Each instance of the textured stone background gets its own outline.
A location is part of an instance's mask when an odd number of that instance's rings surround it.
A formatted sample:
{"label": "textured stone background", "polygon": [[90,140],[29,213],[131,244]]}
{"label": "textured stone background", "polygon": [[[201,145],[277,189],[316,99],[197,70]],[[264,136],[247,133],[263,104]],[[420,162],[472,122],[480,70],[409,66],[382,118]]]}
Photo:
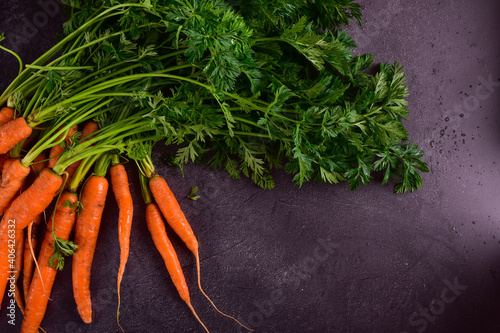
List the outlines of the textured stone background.
{"label": "textured stone background", "polygon": [[[275,173],[277,188],[271,191],[262,191],[247,180],[232,180],[224,173],[193,165],[186,166],[184,178],[179,171],[157,163],[160,173],[168,179],[201,242],[202,277],[206,291],[221,309],[235,315],[261,333],[296,332],[500,332],[500,116],[498,110],[500,103],[500,3],[496,0],[446,0],[436,1],[360,0],[364,11],[364,28],[352,26],[349,30],[359,43],[359,52],[373,52],[376,62],[399,62],[405,67],[411,97],[409,130],[411,139],[425,149],[431,173],[424,175],[424,188],[414,194],[396,195],[391,188],[375,182],[352,193],[344,185],[307,184],[300,188],[293,185],[290,176],[280,171]],[[130,257],[123,282],[121,322],[127,332],[203,332],[176,292],[146,229],[135,169],[131,166],[129,170],[137,204]],[[119,256],[115,202],[110,191],[94,262],[91,285],[94,305],[94,323],[83,325],[77,314],[71,291],[71,271],[66,269],[58,275],[42,327],[50,333],[95,332],[120,332],[115,322],[116,300],[115,285]],[[2,44],[14,48],[28,64],[55,43],[53,37],[64,20],[61,6],[52,1],[2,0],[0,4],[0,30],[10,38]],[[196,275],[193,257],[170,232],[192,292],[192,301],[200,316],[212,332],[242,332],[229,320],[217,314],[195,288]],[[11,56],[0,53],[0,89],[4,89],[17,73],[17,63]],[[0,319],[0,332],[18,332],[22,316],[18,311],[16,328],[8,325],[4,299]],[[197,202],[184,199],[192,185],[200,188],[201,199]],[[160,162],[163,147],[157,146],[154,154]]]}

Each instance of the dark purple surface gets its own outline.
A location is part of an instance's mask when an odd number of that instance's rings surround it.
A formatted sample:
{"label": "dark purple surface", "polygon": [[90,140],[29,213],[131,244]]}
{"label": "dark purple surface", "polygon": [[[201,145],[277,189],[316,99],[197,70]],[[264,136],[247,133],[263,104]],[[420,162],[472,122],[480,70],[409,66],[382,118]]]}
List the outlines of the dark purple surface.
{"label": "dark purple surface", "polygon": [[[360,45],[360,51],[373,53],[377,62],[399,62],[405,67],[410,93],[410,137],[426,151],[431,173],[424,175],[424,188],[416,193],[395,195],[390,187],[375,183],[351,193],[344,184],[335,185],[311,183],[299,188],[293,185],[290,176],[280,171],[274,173],[277,185],[273,191],[263,191],[247,180],[232,180],[224,173],[193,165],[186,166],[184,178],[179,171],[157,163],[158,171],[166,177],[200,240],[202,280],[206,291],[221,309],[238,317],[261,333],[296,332],[500,332],[500,117],[498,110],[500,103],[500,4],[497,0],[391,1],[360,1],[364,10],[364,31],[355,26],[349,29]],[[203,332],[201,328],[178,296],[147,230],[135,169],[128,168],[137,204],[131,240],[131,252],[122,286],[121,323],[127,332]],[[70,264],[57,277],[42,327],[49,333],[98,332],[120,332],[115,322],[116,300],[116,279],[119,257],[116,204],[110,191],[94,261],[91,286],[95,321],[89,326],[80,321],[72,296]],[[20,54],[28,64],[51,46],[63,20],[61,12],[44,22],[43,5],[53,1],[1,1],[0,32],[5,32],[10,41],[18,35],[17,42],[2,42]],[[170,231],[191,290],[193,305],[211,332],[240,332],[236,324],[216,313],[197,290],[194,258]],[[0,53],[0,87],[2,91],[16,75],[17,63],[10,55]],[[6,302],[4,298],[0,319],[0,332],[19,332],[22,316],[18,310],[14,327],[7,323]],[[201,199],[196,201],[185,199],[192,185],[200,188]],[[154,151],[159,162],[162,150],[160,146]],[[28,27],[35,22],[36,32]]]}

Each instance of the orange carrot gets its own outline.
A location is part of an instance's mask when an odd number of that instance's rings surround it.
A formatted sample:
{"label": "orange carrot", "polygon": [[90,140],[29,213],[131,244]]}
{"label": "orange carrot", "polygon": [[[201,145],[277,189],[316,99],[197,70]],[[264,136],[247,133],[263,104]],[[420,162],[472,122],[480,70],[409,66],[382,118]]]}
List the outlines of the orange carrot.
{"label": "orange carrot", "polygon": [[81,139],[86,138],[86,140],[83,140],[83,142],[89,140],[93,137],[92,134],[99,130],[99,126],[96,122],[92,121],[88,121],[84,126],[82,130],[82,134]]}
{"label": "orange carrot", "polygon": [[124,166],[121,164],[117,164],[110,167],[111,182],[113,191],[119,208],[118,231],[120,250],[120,263],[118,272],[117,285],[118,302],[117,313],[117,322],[120,327],[119,320],[119,314],[121,298],[120,297],[120,288],[125,268],[129,255],[130,237],[133,215],[133,201],[130,191],[127,173]]}
{"label": "orange carrot", "polygon": [[23,276],[23,286],[24,298],[27,299],[29,289],[32,279],[34,267],[34,258],[31,249],[33,249],[33,253],[36,249],[38,241],[37,239],[40,226],[42,218],[42,214],[39,214],[30,224],[27,228],[28,231],[25,243],[24,259]]}
{"label": "orange carrot", "polygon": [[47,164],[47,158],[46,156],[43,152],[37,156],[30,165],[32,173],[38,174],[42,169],[46,168]]}
{"label": "orange carrot", "polygon": [[17,283],[20,276],[23,265],[24,249],[24,229],[20,231],[21,235],[16,247],[15,258],[14,271],[16,288],[13,293],[13,297],[16,303],[24,316],[25,310],[24,305],[23,298]]}
{"label": "orange carrot", "polygon": [[6,123],[0,127],[0,154],[6,153],[11,149],[15,147],[18,143],[30,136],[32,132],[32,128],[28,125],[23,117],[19,117]]}
{"label": "orange carrot", "polygon": [[[92,134],[99,129],[99,128],[98,124],[92,121],[91,121],[87,123],[86,123],[83,129],[82,129],[80,141],[81,139],[83,143],[84,142],[92,138]],[[80,161],[75,162],[66,168],[66,171],[68,175],[66,183],[68,187],[70,183],[72,178],[76,172],[82,161],[83,160],[78,160]]]}
{"label": "orange carrot", "polygon": [[4,162],[2,170],[2,174],[5,174],[8,168],[13,164],[16,159],[14,158],[9,158]]}
{"label": "orange carrot", "polygon": [[252,331],[254,331],[244,325],[235,318],[226,314],[218,309],[213,302],[204,291],[201,285],[200,265],[199,250],[198,252],[199,245],[190,225],[189,224],[174,195],[170,189],[165,179],[158,175],[154,175],[149,182],[149,186],[154,197],[163,215],[171,227],[182,240],[195,256],[198,276],[198,286],[203,295],[207,298],[217,312],[233,320],[246,329]]}
{"label": "orange carrot", "polygon": [[8,168],[3,172],[1,181],[0,186],[0,217],[5,210],[10,204],[12,200],[20,189],[31,169],[22,165],[19,159],[14,159]]}
{"label": "orange carrot", "polygon": [[190,298],[189,291],[181,266],[174,248],[169,239],[166,232],[165,225],[163,221],[161,213],[158,207],[155,203],[151,203],[146,206],[146,219],[148,228],[151,234],[156,247],[164,260],[166,267],[173,282],[180,296],[188,306],[196,318],[208,333],[208,330],[196,313],[191,303]]}
{"label": "orange carrot", "polygon": [[[62,153],[64,153],[65,149],[62,145],[57,145],[52,147],[50,151],[49,158],[48,166],[49,168],[53,168]],[[71,127],[68,132],[64,139],[64,141],[68,146],[70,143],[70,139],[78,129],[79,128],[75,125],[76,126]]]}
{"label": "orange carrot", "polygon": [[15,114],[15,110],[11,108],[7,107],[3,107],[0,111],[0,126],[1,126],[10,121],[13,120]]}
{"label": "orange carrot", "polygon": [[81,199],[82,208],[80,214],[77,218],[75,230],[75,244],[79,247],[76,253],[73,257],[72,276],[73,280],[73,291],[75,300],[80,316],[85,323],[92,323],[92,312],[90,292],[90,278],[91,268],[99,231],[102,214],[108,189],[108,182],[106,178],[94,175],[89,178],[86,183],[82,192]]}
{"label": "orange carrot", "polygon": [[13,201],[11,205],[6,211],[0,224],[0,299],[2,299],[5,291],[9,269],[8,254],[9,232],[10,225],[14,225],[16,242],[18,241],[20,235],[19,231],[27,227],[30,222],[38,215],[42,213],[51,203],[55,193],[60,187],[62,183],[62,178],[49,169],[44,169],[30,187],[25,190],[22,194]]}
{"label": "orange carrot", "polygon": [[54,238],[52,232],[53,231],[56,237],[64,241],[68,240],[75,221],[76,213],[71,206],[64,203],[68,201],[74,205],[78,199],[76,194],[68,192],[63,192],[58,202],[56,209],[48,225],[48,229],[41,247],[38,262],[40,268],[40,272],[36,271],[31,284],[26,302],[26,309],[21,328],[21,333],[34,333],[38,332],[38,328],[44,317],[53,285],[57,272],[57,258],[53,268],[50,264],[50,258],[54,251]]}
{"label": "orange carrot", "polygon": [[186,245],[194,254],[198,253],[198,247],[199,245],[190,225],[187,220],[175,197],[164,178],[158,175],[154,175],[149,182],[149,186],[154,197],[163,215],[169,224],[179,237],[183,240]]}
{"label": "orange carrot", "polygon": [[5,107],[0,110],[0,126],[1,126],[10,121],[13,119],[15,112],[15,110],[11,108],[7,107]]}
{"label": "orange carrot", "polygon": [[25,139],[22,145],[22,150],[29,150],[29,148],[31,144],[36,138],[38,136],[39,132],[32,133],[29,137]]}
{"label": "orange carrot", "polygon": [[55,145],[57,146],[53,146],[50,150],[48,166],[49,168],[53,168],[57,161],[58,161],[59,157],[65,150],[61,145]]}
{"label": "orange carrot", "polygon": [[4,171],[1,171],[3,168],[4,163],[9,159],[9,154],[1,154],[0,157],[0,172],[4,173],[2,172]]}

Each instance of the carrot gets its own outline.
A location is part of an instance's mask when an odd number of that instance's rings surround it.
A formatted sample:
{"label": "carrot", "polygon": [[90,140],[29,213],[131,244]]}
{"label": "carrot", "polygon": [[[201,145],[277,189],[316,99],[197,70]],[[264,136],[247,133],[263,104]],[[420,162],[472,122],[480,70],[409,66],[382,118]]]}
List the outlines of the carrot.
{"label": "carrot", "polygon": [[18,230],[26,228],[34,218],[45,210],[52,201],[54,194],[62,184],[62,178],[50,169],[47,168],[42,170],[31,186],[24,191],[18,198],[16,198],[10,207],[6,212],[1,223],[7,223],[9,219],[15,221],[16,229]]}
{"label": "carrot", "polygon": [[26,122],[25,118],[21,117],[10,121],[0,127],[0,154],[6,153],[11,149],[15,147],[18,143],[27,138],[31,135],[32,129]]}
{"label": "carrot", "polygon": [[24,298],[27,299],[28,293],[32,278],[33,274],[34,266],[34,260],[33,253],[37,246],[38,241],[37,239],[40,226],[42,218],[42,214],[39,214],[30,224],[27,228],[27,236],[25,241],[25,245],[23,275],[23,286]]}
{"label": "carrot", "polygon": [[15,110],[11,108],[7,107],[5,107],[0,110],[0,126],[1,126],[10,121],[13,119],[15,112]]}
{"label": "carrot", "polygon": [[55,145],[57,146],[53,146],[50,150],[48,166],[49,168],[53,168],[55,165],[61,154],[64,153],[65,149],[60,145]]}
{"label": "carrot", "polygon": [[[4,163],[9,159],[9,154],[1,154],[0,157],[0,170],[4,169],[3,168]],[[3,175],[3,170],[2,173]]]}
{"label": "carrot", "polygon": [[68,200],[73,206],[78,200],[76,193],[63,192],[57,204],[57,206],[52,218],[48,225],[48,229],[41,247],[38,259],[40,272],[36,271],[31,284],[26,302],[26,308],[24,317],[21,328],[21,333],[38,332],[38,328],[44,317],[52,288],[58,269],[58,263],[56,258],[53,266],[50,265],[51,257],[55,252],[55,242],[54,235],[58,238],[64,241],[68,240],[75,221],[76,213],[70,205],[65,204]]}
{"label": "carrot", "polygon": [[37,156],[30,165],[32,173],[38,174],[42,169],[46,168],[47,164],[47,158],[46,156],[43,152]]}
{"label": "carrot", "polygon": [[20,276],[23,265],[24,249],[24,229],[20,231],[21,235],[16,247],[15,258],[14,271],[16,288],[13,294],[13,298],[20,309],[24,316],[25,311],[23,299],[22,295],[19,288],[17,287],[18,283],[17,283]]}
{"label": "carrot", "polygon": [[82,192],[81,198],[82,210],[76,221],[75,234],[75,244],[79,247],[73,258],[72,272],[74,297],[80,316],[85,323],[92,323],[92,312],[90,292],[90,278],[91,268],[99,231],[102,214],[108,189],[108,182],[106,178],[94,175],[89,178],[86,183]]}
{"label": "carrot", "polygon": [[36,133],[32,133],[29,137],[24,140],[21,149],[24,150],[30,150],[27,148],[29,148],[31,144],[37,137],[39,133],[40,132],[34,132]]}
{"label": "carrot", "polygon": [[[44,169],[35,180],[34,183],[12,202],[11,206],[7,209],[0,224],[0,299],[2,299],[5,289],[9,268],[8,255],[9,229],[12,224],[16,231],[19,231],[27,227],[30,222],[38,215],[42,213],[50,204],[56,192],[60,187],[62,183],[62,178],[49,169]],[[20,232],[15,232],[16,243],[18,241]]]}
{"label": "carrot", "polygon": [[[7,170],[3,171],[0,186],[0,217],[5,210],[10,204],[12,200],[21,187],[24,182],[30,171],[30,168],[22,165],[19,159],[14,159],[10,165]],[[4,166],[8,164],[6,163]]]}
{"label": "carrot", "polygon": [[[92,121],[86,123],[82,130],[81,138],[80,139],[82,143],[86,141],[91,139],[93,137],[92,134],[96,132],[99,128],[98,124]],[[66,168],[66,171],[68,175],[67,177],[67,181],[68,187],[70,183],[72,178],[76,172],[78,168],[82,162],[82,160],[79,160]]]}
{"label": "carrot", "polygon": [[[48,167],[52,169],[55,165],[61,154],[64,153],[65,149],[62,145],[57,145],[52,147],[50,151],[49,158]],[[64,139],[64,141],[68,146],[70,143],[71,139],[70,139],[78,129],[79,128],[75,125],[68,130],[67,134]]]}
{"label": "carrot", "polygon": [[[6,159],[3,165],[2,170],[2,174],[5,174],[7,170],[13,163],[16,159],[14,158],[10,158]],[[8,154],[7,155],[8,157]]]}
{"label": "carrot", "polygon": [[199,246],[198,242],[188,222],[175,197],[164,178],[158,175],[154,175],[149,182],[149,186],[154,197],[163,215],[171,227],[182,240],[195,256],[197,269],[198,281],[198,286],[203,295],[207,298],[217,312],[233,320],[246,329],[252,331],[254,331],[244,325],[235,318],[226,314],[218,309],[202,288],[201,283],[200,269]]}
{"label": "carrot", "polygon": [[130,237],[133,215],[133,201],[130,191],[127,173],[124,166],[121,164],[115,164],[110,169],[111,181],[112,187],[119,209],[118,231],[120,248],[120,263],[118,272],[117,283],[118,304],[117,311],[117,322],[120,327],[119,320],[119,313],[121,300],[120,295],[120,288],[125,268],[129,255]]}
{"label": "carrot", "polygon": [[193,313],[196,318],[208,333],[208,330],[196,313],[191,303],[190,299],[189,290],[181,266],[174,248],[167,235],[165,227],[160,210],[155,203],[149,203],[146,207],[146,219],[148,228],[151,234],[156,247],[164,260],[166,267],[173,282],[180,296]]}
{"label": "carrot", "polygon": [[81,139],[87,138],[81,142],[84,142],[91,139],[93,137],[92,134],[99,130],[99,126],[96,122],[92,121],[88,121],[84,126],[82,130],[82,134]]}
{"label": "carrot", "polygon": [[158,175],[154,175],[149,182],[149,187],[153,195],[155,200],[168,223],[176,233],[183,241],[192,253],[197,254],[199,245],[190,225],[187,220],[175,197],[164,178]]}

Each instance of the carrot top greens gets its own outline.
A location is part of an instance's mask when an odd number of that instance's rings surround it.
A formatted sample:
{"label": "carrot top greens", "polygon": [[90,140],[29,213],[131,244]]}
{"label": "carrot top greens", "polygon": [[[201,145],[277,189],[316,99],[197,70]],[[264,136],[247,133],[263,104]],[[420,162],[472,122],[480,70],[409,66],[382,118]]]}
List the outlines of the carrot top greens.
{"label": "carrot top greens", "polygon": [[353,54],[356,43],[341,27],[354,18],[361,24],[360,6],[350,0],[324,1],[301,0],[268,2],[259,0],[240,2],[209,0],[76,1],[67,0],[72,15],[64,25],[65,38],[21,73],[0,98],[4,100],[11,98],[32,126],[49,122],[56,124],[43,142],[25,157],[25,162],[31,161],[44,149],[56,144],[54,128],[69,128],[76,123],[100,117],[120,110],[119,104],[128,105],[131,113],[121,120],[120,126],[102,126],[102,132],[91,141],[69,150],[56,169],[60,172],[77,159],[114,149],[134,155],[145,140],[176,146],[176,154],[165,159],[179,167],[192,161],[226,170],[232,178],[249,177],[262,188],[275,187],[269,169],[280,168],[294,175],[293,180],[299,185],[311,180],[334,183],[346,181],[352,190],[370,182],[375,172],[383,173],[383,184],[396,178],[396,193],[417,190],[422,184],[420,173],[429,171],[418,145],[410,143],[403,121],[408,119],[408,90],[403,69],[398,63],[378,65],[375,71],[366,71],[373,66],[373,56]]}

